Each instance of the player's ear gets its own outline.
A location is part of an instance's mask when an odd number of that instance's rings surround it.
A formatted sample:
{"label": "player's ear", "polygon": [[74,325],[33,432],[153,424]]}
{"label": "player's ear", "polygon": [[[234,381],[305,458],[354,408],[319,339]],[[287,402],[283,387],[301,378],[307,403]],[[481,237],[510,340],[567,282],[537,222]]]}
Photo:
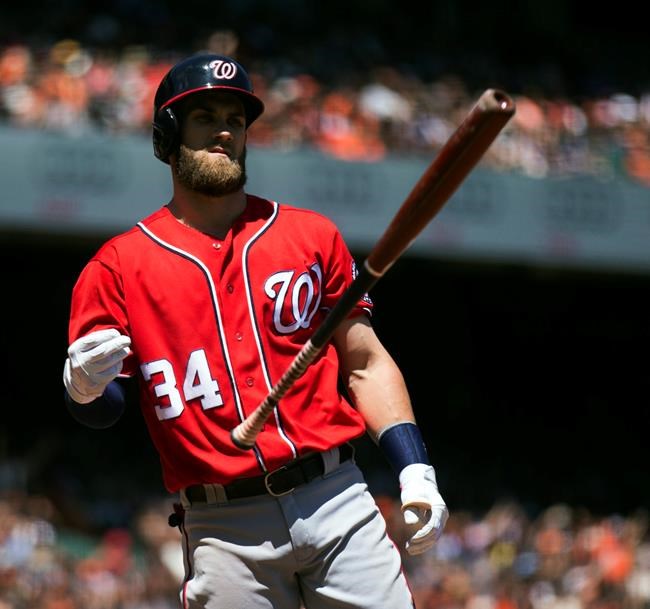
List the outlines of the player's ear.
{"label": "player's ear", "polygon": [[170,153],[169,158],[169,164],[171,168],[173,174],[175,174],[178,166],[178,160],[180,153],[180,145],[182,145],[181,141],[178,146]]}
{"label": "player's ear", "polygon": [[178,140],[179,128],[178,121],[171,107],[167,107],[157,113],[152,124],[153,130],[153,144],[155,156],[165,162],[168,162],[169,156],[178,147]]}

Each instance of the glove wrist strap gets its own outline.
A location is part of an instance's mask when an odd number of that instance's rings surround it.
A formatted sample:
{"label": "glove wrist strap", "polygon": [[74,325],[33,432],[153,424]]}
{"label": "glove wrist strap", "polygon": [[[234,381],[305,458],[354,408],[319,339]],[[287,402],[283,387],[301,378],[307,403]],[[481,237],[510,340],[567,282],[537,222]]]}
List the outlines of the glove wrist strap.
{"label": "glove wrist strap", "polygon": [[420,431],[417,425],[412,422],[398,423],[381,431],[378,436],[378,444],[394,471],[398,474],[407,466],[415,463],[430,464],[426,448]]}

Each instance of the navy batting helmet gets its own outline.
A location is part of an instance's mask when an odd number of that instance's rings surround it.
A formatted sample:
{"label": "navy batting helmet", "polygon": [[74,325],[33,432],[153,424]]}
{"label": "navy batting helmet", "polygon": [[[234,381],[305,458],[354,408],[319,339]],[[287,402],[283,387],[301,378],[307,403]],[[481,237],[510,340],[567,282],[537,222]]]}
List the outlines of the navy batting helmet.
{"label": "navy batting helmet", "polygon": [[244,106],[247,127],[260,116],[264,109],[264,103],[254,95],[252,84],[248,75],[243,67],[230,57],[213,54],[200,54],[188,58],[173,66],[162,80],[157,90],[154,101],[153,134],[153,145],[155,157],[169,164],[169,156],[179,147],[179,121],[173,109],[174,104],[183,98],[196,92],[213,89],[227,90],[237,94]]}

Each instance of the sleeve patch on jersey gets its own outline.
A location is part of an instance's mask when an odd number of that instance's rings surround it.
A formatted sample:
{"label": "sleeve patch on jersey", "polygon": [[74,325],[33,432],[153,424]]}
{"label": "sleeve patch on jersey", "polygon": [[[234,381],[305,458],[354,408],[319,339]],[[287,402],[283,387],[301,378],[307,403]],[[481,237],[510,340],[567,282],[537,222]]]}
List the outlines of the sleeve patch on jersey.
{"label": "sleeve patch on jersey", "polygon": [[[351,270],[352,280],[354,281],[358,275],[359,273],[355,260],[352,261]],[[362,298],[362,301],[372,306],[374,304],[373,303],[368,293],[365,293]]]}

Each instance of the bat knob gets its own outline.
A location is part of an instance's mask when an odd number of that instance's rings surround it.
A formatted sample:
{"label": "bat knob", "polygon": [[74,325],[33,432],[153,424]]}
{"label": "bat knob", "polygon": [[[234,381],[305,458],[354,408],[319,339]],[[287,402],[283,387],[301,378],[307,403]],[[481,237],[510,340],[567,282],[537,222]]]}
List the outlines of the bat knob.
{"label": "bat knob", "polygon": [[230,433],[231,440],[235,446],[243,450],[251,450],[255,444],[249,444],[245,442],[238,438],[237,432],[237,428],[233,428]]}

